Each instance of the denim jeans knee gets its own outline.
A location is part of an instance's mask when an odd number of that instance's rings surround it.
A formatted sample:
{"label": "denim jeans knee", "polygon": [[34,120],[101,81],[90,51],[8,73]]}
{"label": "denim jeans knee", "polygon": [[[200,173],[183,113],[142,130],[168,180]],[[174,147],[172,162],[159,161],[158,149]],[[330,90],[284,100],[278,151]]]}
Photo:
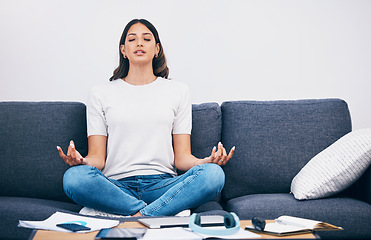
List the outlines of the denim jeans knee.
{"label": "denim jeans knee", "polygon": [[219,165],[210,163],[211,164],[207,164],[201,165],[203,169],[203,175],[204,179],[203,180],[206,186],[209,186],[209,193],[217,192],[218,195],[222,190],[224,186],[225,182],[225,175],[223,170]]}
{"label": "denim jeans knee", "polygon": [[100,171],[94,167],[86,165],[80,165],[69,168],[66,172],[63,180],[64,190],[67,196],[71,198],[74,202],[81,206],[84,206],[98,210],[111,213],[123,215],[131,215],[136,213],[147,205],[144,201],[139,200],[124,189],[117,186],[117,181],[108,178]]}
{"label": "denim jeans knee", "polygon": [[144,216],[153,216],[174,215],[182,210],[197,207],[215,198],[220,193],[224,186],[225,175],[221,167],[216,164],[204,164],[202,165],[198,165],[189,170],[185,173],[177,177],[178,181],[174,181],[171,187],[159,198],[140,211]]}
{"label": "denim jeans knee", "polygon": [[68,169],[65,173],[63,177],[63,184],[64,188],[69,187],[67,188],[73,187],[87,177],[95,168],[91,166],[85,165],[77,165],[79,166],[74,166]]}
{"label": "denim jeans knee", "polygon": [[74,166],[68,169],[65,173],[63,177],[63,187],[65,192],[67,196],[74,200],[73,197],[74,193],[75,193],[82,189],[82,183],[87,183],[89,178],[93,175],[98,174],[96,173],[100,171],[94,167],[87,165],[77,165],[79,166]]}

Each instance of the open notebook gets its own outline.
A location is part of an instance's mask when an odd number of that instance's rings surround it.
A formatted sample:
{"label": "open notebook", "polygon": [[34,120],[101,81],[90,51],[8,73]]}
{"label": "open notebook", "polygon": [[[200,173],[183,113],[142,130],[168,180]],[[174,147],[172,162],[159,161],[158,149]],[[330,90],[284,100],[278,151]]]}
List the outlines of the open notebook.
{"label": "open notebook", "polygon": [[252,226],[248,226],[244,229],[251,231],[258,232],[275,235],[281,236],[299,234],[316,231],[325,231],[340,230],[344,230],[341,228],[324,222],[295,217],[287,216],[281,216],[276,219],[274,223],[267,223],[263,231],[256,230]]}

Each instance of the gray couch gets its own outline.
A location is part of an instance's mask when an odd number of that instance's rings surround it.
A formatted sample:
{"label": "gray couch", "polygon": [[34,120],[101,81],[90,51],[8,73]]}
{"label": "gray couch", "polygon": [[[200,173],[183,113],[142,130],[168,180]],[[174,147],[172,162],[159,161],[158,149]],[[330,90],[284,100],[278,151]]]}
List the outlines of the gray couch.
{"label": "gray couch", "polygon": [[[351,121],[347,103],[339,99],[324,99],[320,100],[277,101],[243,101],[225,102],[220,106],[215,103],[206,103],[193,106],[192,153],[198,157],[204,157],[209,155],[213,147],[221,140],[227,149],[236,146],[236,151],[231,161],[224,168],[226,176],[226,184],[220,197],[193,210],[205,214],[221,214],[225,211],[232,211],[238,214],[241,219],[250,219],[256,215],[271,220],[283,214],[325,221],[343,227],[345,231],[333,232],[322,232],[318,234],[324,239],[371,239],[371,169],[367,170],[357,182],[341,193],[324,199],[298,201],[290,193],[291,180],[311,158],[351,130]],[[56,211],[77,213],[81,208],[68,199],[63,192],[62,177],[68,167],[59,157],[55,146],[66,147],[72,138],[75,142],[77,147],[84,156],[87,152],[85,104],[73,102],[0,102],[0,166],[2,172],[0,176],[0,239],[25,239],[30,235],[31,230],[17,227],[18,220],[44,220]]]}

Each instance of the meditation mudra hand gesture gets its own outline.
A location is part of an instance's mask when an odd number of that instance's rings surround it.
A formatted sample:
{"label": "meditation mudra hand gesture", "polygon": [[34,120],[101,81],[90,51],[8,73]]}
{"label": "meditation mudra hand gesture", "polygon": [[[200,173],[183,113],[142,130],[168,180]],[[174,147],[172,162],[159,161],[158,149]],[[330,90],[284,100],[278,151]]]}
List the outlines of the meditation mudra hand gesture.
{"label": "meditation mudra hand gesture", "polygon": [[233,146],[228,155],[227,154],[226,150],[223,145],[223,144],[219,142],[218,145],[218,149],[217,151],[215,145],[212,150],[212,152],[210,156],[203,159],[198,160],[195,164],[196,165],[208,163],[213,163],[217,164],[221,166],[227,164],[227,163],[232,157],[234,153],[235,149]]}
{"label": "meditation mudra hand gesture", "polygon": [[66,156],[61,148],[62,147],[57,146],[57,149],[60,156],[65,162],[71,166],[79,165],[83,164],[87,164],[85,160],[80,153],[76,150],[74,142],[71,140],[67,151],[67,155]]}

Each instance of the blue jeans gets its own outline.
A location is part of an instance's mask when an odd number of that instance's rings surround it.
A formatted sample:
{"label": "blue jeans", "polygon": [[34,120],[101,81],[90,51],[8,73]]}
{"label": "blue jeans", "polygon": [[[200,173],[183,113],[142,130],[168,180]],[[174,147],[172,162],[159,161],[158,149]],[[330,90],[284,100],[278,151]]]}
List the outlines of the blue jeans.
{"label": "blue jeans", "polygon": [[224,186],[225,176],[221,167],[215,164],[205,164],[195,166],[185,173],[179,176],[174,177],[169,174],[134,176],[116,180],[108,178],[104,175],[97,168],[86,165],[73,166],[64,173],[63,184],[65,194],[79,205],[110,213],[125,215],[133,215],[139,211],[144,216],[167,216],[174,215],[184,210],[197,207],[215,198],[221,191]]}

